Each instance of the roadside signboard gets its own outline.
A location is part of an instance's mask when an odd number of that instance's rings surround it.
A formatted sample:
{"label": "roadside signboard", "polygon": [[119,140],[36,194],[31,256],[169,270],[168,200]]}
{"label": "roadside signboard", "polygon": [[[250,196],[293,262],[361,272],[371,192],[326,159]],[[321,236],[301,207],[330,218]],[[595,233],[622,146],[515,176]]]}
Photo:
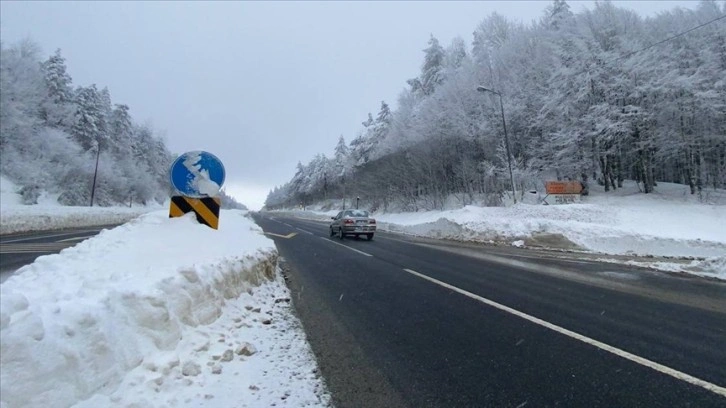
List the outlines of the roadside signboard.
{"label": "roadside signboard", "polygon": [[542,201],[543,204],[548,205],[554,205],[580,203],[581,199],[581,194],[583,190],[582,184],[578,181],[547,181],[545,184],[547,194]]}
{"label": "roadside signboard", "polygon": [[218,197],[193,198],[176,195],[171,198],[169,218],[180,217],[189,212],[194,212],[198,222],[216,230],[219,224],[219,217],[221,201]]}
{"label": "roadside signboard", "polygon": [[225,179],[225,170],[220,160],[212,154],[204,151],[192,151],[179,156],[173,163],[170,170],[170,182],[180,195],[172,195],[169,214],[170,218],[179,217],[191,212],[195,214],[198,222],[214,229],[218,229],[221,200],[218,196]]}
{"label": "roadside signboard", "polygon": [[578,181],[549,181],[545,182],[546,192],[548,194],[580,194],[582,191],[582,184]]}
{"label": "roadside signboard", "polygon": [[543,204],[550,205],[572,204],[581,202],[581,196],[578,194],[547,194],[543,200]]}
{"label": "roadside signboard", "polygon": [[180,156],[172,163],[170,174],[170,180],[173,187],[183,196],[194,198],[214,197],[218,194],[225,180],[225,170],[220,160],[213,154],[203,151],[191,151]]}

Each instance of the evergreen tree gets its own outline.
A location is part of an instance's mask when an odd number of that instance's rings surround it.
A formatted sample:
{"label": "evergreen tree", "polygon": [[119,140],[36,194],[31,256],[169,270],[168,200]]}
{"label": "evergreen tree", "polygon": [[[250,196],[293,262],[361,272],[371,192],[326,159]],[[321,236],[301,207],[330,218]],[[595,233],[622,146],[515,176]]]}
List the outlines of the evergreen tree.
{"label": "evergreen tree", "polygon": [[543,20],[544,25],[549,29],[558,30],[569,20],[573,17],[573,13],[570,11],[570,7],[565,0],[553,0],[553,3],[545,9],[545,17]]}
{"label": "evergreen tree", "polygon": [[432,34],[428,42],[429,46],[424,50],[425,56],[420,79],[422,91],[426,95],[432,94],[436,88],[443,80],[442,71],[445,57],[445,53],[438,41]]}
{"label": "evergreen tree", "polygon": [[108,136],[104,102],[95,85],[95,84],[88,87],[79,87],[76,93],[76,122],[72,129],[72,133],[79,144],[86,150],[94,149],[98,146],[105,150],[108,146]]}
{"label": "evergreen tree", "polygon": [[45,83],[48,91],[48,95],[51,101],[56,104],[62,104],[71,103],[73,99],[72,80],[70,76],[67,72],[67,68],[65,63],[65,59],[61,54],[61,50],[57,49],[54,55],[50,56],[46,61],[42,63],[42,67],[44,74]]}

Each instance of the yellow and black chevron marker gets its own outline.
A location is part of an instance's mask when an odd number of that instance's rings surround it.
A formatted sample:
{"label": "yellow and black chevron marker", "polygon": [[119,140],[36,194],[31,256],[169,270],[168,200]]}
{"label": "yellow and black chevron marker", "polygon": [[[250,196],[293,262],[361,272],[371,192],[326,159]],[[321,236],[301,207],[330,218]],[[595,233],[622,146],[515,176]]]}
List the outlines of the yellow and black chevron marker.
{"label": "yellow and black chevron marker", "polygon": [[185,213],[194,212],[198,221],[214,229],[218,229],[220,208],[221,202],[220,198],[216,197],[193,198],[176,195],[171,197],[171,200],[169,216],[170,218],[183,216]]}

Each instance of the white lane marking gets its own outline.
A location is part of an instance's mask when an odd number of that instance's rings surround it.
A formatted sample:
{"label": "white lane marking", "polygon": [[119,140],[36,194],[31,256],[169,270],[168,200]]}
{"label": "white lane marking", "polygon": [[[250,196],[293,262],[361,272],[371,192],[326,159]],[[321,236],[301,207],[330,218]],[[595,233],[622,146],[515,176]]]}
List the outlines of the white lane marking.
{"label": "white lane marking", "polygon": [[304,229],[297,227],[296,228],[296,229],[308,234],[313,235],[314,235],[313,233]]}
{"label": "white lane marking", "polygon": [[48,253],[60,251],[73,245],[72,243],[60,243],[57,242],[53,243],[34,243],[6,244],[4,243],[0,244],[0,254],[38,253]]}
{"label": "white lane marking", "polygon": [[[70,235],[87,232],[99,232],[102,230],[83,230],[79,231],[63,233],[47,235],[37,235],[26,237],[13,239],[5,240],[1,243],[11,243],[22,242],[42,238],[52,238],[65,236]],[[93,235],[90,235],[84,238],[89,238]]]}
{"label": "white lane marking", "polygon": [[10,244],[0,243],[0,248],[36,248],[40,247],[42,248],[49,247],[53,248],[54,247],[66,247],[74,245],[70,243],[51,242],[46,243],[32,243]]}
{"label": "white lane marking", "polygon": [[78,241],[82,241],[87,239],[91,237],[85,236],[83,237],[77,237],[69,238],[61,240],[55,241],[58,242],[67,242]]}
{"label": "white lane marking", "polygon": [[339,245],[346,248],[363,255],[366,256],[372,257],[373,255],[367,253],[353,248],[339,243],[324,237],[319,237],[322,239],[330,242],[334,244]]}
{"label": "white lane marking", "polygon": [[292,238],[298,234],[293,232],[292,232],[286,235],[284,235],[268,232],[264,232],[265,235],[269,235],[278,237],[288,239]]}
{"label": "white lane marking", "polygon": [[29,247],[7,248],[0,248],[0,254],[26,253],[48,253],[59,252],[69,247],[67,245],[62,247]]}
{"label": "white lane marking", "polygon": [[293,226],[287,223],[282,223],[282,224],[291,228],[295,228]]}
{"label": "white lane marking", "polygon": [[469,297],[490,306],[514,315],[554,331],[591,345],[641,365],[678,379],[703,388],[726,398],[726,388],[717,385],[676,370],[666,366],[590,338],[562,327],[485,298],[436,279],[409,269],[402,269],[413,275]]}

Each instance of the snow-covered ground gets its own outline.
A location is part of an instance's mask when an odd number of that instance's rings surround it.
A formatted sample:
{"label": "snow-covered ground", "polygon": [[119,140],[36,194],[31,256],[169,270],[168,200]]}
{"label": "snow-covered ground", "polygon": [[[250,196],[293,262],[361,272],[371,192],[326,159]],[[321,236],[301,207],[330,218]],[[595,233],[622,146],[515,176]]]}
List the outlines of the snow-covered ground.
{"label": "snow-covered ground", "polygon": [[17,192],[18,188],[14,183],[3,176],[0,176],[0,234],[57,229],[69,227],[83,227],[101,225],[120,224],[149,211],[161,209],[159,205],[151,205],[143,207],[80,207],[62,206],[57,201],[57,194],[42,193],[36,205],[22,205],[20,196]]}
{"label": "snow-covered ground", "polygon": [[[427,237],[511,244],[515,246],[601,253],[606,261],[617,261],[669,271],[679,271],[726,279],[726,192],[710,190],[704,193],[704,202],[689,194],[687,186],[660,182],[656,193],[647,195],[639,192],[635,182],[626,182],[623,189],[608,193],[594,191],[579,204],[557,205],[519,204],[507,207],[489,207],[467,206],[456,210],[407,213],[375,213],[380,229]],[[295,211],[298,215],[328,221],[330,216],[337,214],[338,210],[318,211],[313,207],[308,211]],[[609,258],[605,255],[631,255],[633,259]],[[689,258],[685,260],[668,258]]]}
{"label": "snow-covered ground", "polygon": [[[289,293],[277,269],[277,254],[273,243],[243,210],[222,210],[219,231],[198,224],[191,214],[170,220],[166,209],[151,211],[54,255],[42,256],[0,285],[0,404],[1,408],[32,407],[276,407],[330,406],[330,399],[301,326],[291,310]],[[53,227],[73,226],[76,219],[61,216],[67,209],[52,205],[33,207],[5,201],[13,198],[11,192],[2,196],[3,221],[9,211],[19,225],[32,225],[32,220],[22,221],[22,214],[43,215],[59,220]],[[120,221],[95,215],[86,225]]]}

